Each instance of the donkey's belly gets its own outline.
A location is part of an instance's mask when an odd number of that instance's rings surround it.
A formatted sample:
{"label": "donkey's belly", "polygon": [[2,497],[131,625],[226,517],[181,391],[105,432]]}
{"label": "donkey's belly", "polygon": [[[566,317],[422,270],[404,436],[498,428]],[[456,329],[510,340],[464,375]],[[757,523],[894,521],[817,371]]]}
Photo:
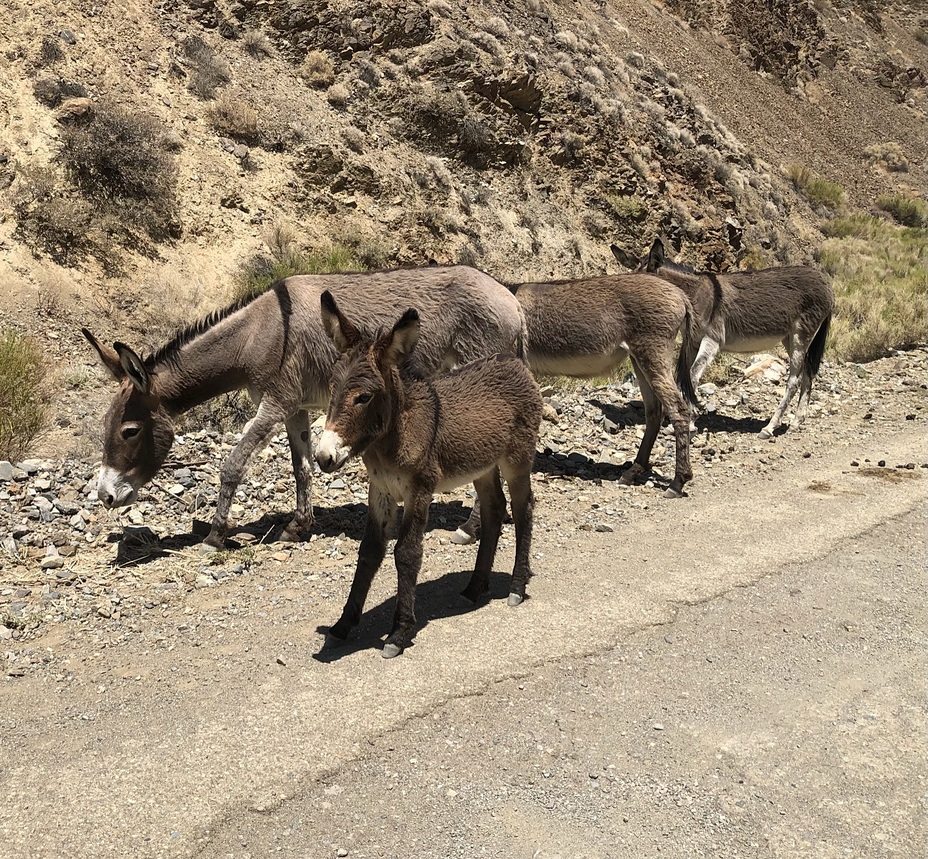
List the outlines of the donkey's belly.
{"label": "donkey's belly", "polygon": [[774,348],[782,342],[783,335],[772,335],[764,337],[753,337],[731,338],[727,339],[721,346],[723,350],[728,352],[749,353],[765,351],[769,351]]}
{"label": "donkey's belly", "polygon": [[529,363],[533,371],[538,374],[571,376],[570,377],[588,378],[609,375],[627,356],[627,351],[621,347],[613,353],[568,354],[562,355],[529,351]]}

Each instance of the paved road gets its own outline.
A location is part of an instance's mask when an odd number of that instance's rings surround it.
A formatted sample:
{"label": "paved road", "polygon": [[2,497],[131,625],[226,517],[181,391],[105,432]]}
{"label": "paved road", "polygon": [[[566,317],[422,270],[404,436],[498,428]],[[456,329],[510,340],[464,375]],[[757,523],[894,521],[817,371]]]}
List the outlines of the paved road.
{"label": "paved road", "polygon": [[[476,612],[453,614],[436,595],[444,570],[430,569],[424,586],[430,619],[404,657],[387,662],[365,646],[327,664],[313,659],[323,616],[270,624],[227,624],[166,652],[143,640],[112,653],[71,640],[73,683],[47,672],[0,685],[0,841],[3,857],[229,856],[360,857],[531,857],[535,859],[664,856],[912,856],[925,854],[925,472],[849,469],[850,456],[926,461],[922,433],[902,431],[880,440],[880,450],[841,450],[749,484],[732,480],[682,502],[656,504],[633,533],[589,534],[566,546],[555,529],[537,531],[538,571],[528,603],[514,611],[498,601]],[[371,603],[377,607],[392,588],[386,575]],[[388,605],[371,613],[378,625]]]}

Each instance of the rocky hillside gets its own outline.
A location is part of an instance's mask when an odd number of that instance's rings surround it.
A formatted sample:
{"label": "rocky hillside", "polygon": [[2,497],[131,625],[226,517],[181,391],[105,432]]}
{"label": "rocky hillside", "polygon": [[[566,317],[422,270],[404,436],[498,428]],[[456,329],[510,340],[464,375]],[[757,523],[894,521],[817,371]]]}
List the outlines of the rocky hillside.
{"label": "rocky hillside", "polygon": [[670,0],[666,3],[533,0],[358,2],[354,0],[182,0],[121,4],[11,0],[0,24],[0,277],[11,300],[1,310],[4,321],[47,337],[73,382],[91,363],[74,323],[90,323],[104,334],[118,334],[136,319],[136,337],[157,339],[165,328],[227,300],[232,276],[242,263],[288,233],[308,249],[344,243],[365,263],[381,266],[455,260],[480,266],[503,280],[574,276],[614,269],[609,243],[639,249],[661,231],[693,261],[721,267],[811,260],[822,238],[817,228],[828,204],[799,194],[788,173],[797,167],[840,186],[850,207],[869,211],[880,194],[917,195],[923,188],[927,18],[919,3],[876,0]]}

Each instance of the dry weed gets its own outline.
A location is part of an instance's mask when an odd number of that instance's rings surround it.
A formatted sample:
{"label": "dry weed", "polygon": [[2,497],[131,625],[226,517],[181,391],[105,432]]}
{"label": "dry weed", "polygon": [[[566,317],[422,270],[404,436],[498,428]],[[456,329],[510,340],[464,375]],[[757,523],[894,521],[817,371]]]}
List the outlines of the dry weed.
{"label": "dry weed", "polygon": [[334,83],[335,77],[334,64],[328,55],[322,51],[314,50],[307,53],[300,70],[300,75],[311,87],[319,89],[329,87]]}

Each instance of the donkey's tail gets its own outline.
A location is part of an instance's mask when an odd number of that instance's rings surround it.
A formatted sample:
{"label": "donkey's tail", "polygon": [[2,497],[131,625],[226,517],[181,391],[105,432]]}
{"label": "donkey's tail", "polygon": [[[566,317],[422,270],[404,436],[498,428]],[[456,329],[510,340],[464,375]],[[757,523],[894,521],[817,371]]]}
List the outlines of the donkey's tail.
{"label": "donkey's tail", "polygon": [[831,320],[830,313],[821,324],[810,345],[806,352],[805,359],[806,370],[810,379],[814,379],[818,373],[823,356]]}
{"label": "donkey's tail", "polygon": [[697,408],[699,404],[692,382],[691,368],[697,354],[700,339],[698,335],[695,317],[691,303],[686,299],[685,306],[685,317],[682,329],[683,339],[676,365],[676,383],[686,402],[693,408]]}

